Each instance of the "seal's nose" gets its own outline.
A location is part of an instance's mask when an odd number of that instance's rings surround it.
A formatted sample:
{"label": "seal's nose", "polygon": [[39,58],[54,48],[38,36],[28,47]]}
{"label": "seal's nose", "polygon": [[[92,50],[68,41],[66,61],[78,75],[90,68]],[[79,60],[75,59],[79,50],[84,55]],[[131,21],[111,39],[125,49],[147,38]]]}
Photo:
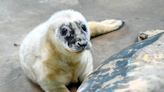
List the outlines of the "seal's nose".
{"label": "seal's nose", "polygon": [[89,40],[85,39],[78,39],[77,38],[76,43],[77,48],[84,50],[85,48],[87,50],[91,49],[91,44]]}
{"label": "seal's nose", "polygon": [[87,46],[87,42],[86,41],[84,42],[85,41],[81,42],[83,41],[77,43],[80,47],[85,48]]}

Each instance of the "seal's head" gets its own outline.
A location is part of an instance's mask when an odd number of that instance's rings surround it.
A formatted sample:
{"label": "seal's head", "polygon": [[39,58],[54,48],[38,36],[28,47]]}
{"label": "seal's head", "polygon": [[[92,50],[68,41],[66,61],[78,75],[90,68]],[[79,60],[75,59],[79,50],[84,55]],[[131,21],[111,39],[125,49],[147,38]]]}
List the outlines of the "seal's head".
{"label": "seal's head", "polygon": [[71,52],[80,52],[86,49],[89,49],[91,46],[90,37],[90,33],[87,23],[86,19],[83,16],[83,15],[78,12],[71,10],[67,10],[65,11],[61,11],[55,14],[55,15],[51,17],[49,21],[53,24],[53,28],[55,28],[54,37],[55,41],[58,41],[56,42],[61,44],[58,44],[58,47],[60,47],[60,49],[64,49]]}

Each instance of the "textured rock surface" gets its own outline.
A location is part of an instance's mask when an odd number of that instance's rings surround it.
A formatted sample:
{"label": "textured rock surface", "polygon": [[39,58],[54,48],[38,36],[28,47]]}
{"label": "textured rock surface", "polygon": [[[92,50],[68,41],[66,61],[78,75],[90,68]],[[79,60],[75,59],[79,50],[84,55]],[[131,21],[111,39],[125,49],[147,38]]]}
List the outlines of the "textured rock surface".
{"label": "textured rock surface", "polygon": [[164,90],[164,41],[164,37],[163,33],[161,33],[157,35],[149,38],[143,41],[137,43],[122,51],[108,59],[101,65],[89,76],[87,80],[85,80],[78,90],[78,92],[163,92]]}

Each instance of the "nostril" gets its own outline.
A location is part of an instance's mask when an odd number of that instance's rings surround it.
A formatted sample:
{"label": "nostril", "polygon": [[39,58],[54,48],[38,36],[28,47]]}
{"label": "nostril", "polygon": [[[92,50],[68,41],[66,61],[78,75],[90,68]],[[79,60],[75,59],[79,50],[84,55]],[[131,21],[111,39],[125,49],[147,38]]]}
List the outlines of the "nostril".
{"label": "nostril", "polygon": [[79,43],[77,44],[81,47],[86,47],[87,45],[87,43]]}

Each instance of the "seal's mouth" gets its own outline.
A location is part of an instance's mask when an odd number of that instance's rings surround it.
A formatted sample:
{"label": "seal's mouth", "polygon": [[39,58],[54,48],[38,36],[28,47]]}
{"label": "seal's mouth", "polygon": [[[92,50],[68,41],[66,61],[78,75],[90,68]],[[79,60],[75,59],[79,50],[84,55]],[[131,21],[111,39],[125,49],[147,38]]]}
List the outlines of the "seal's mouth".
{"label": "seal's mouth", "polygon": [[80,43],[82,42],[77,42],[73,44],[68,43],[67,41],[66,45],[67,43],[67,48],[66,46],[67,50],[68,50],[72,52],[81,52],[85,50],[89,50],[91,47],[89,43],[90,42],[85,41],[87,42]]}

